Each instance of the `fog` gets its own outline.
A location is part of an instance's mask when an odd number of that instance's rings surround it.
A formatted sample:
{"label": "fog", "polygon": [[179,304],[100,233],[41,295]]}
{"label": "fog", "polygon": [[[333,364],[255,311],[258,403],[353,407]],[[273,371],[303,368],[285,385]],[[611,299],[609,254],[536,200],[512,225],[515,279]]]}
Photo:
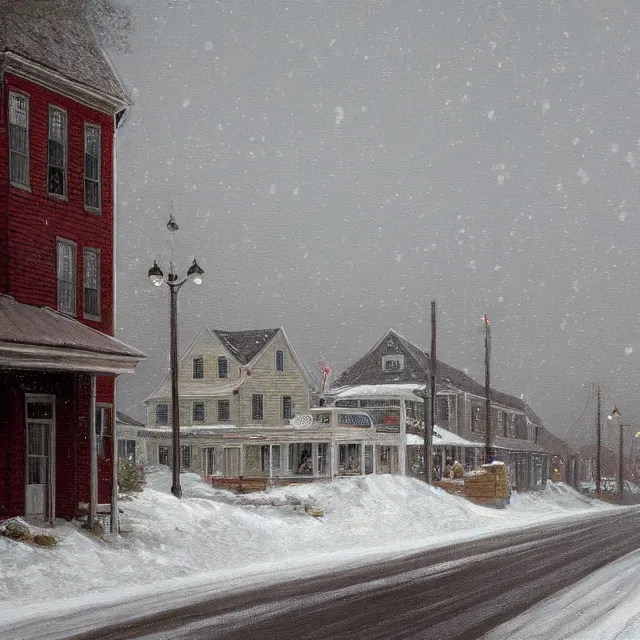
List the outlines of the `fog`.
{"label": "fog", "polygon": [[203,285],[185,284],[178,297],[181,352],[203,325],[232,330],[282,326],[312,375],[322,355],[337,374],[361,356],[390,326],[427,351],[430,347],[430,300],[438,305],[438,357],[483,381],[483,313],[490,317],[493,338],[492,386],[527,400],[552,432],[587,438],[593,430],[592,412],[583,412],[591,385],[601,384],[604,414],[617,403],[626,421],[640,425],[638,313],[638,166],[640,159],[639,5],[633,1],[534,0],[503,2],[451,0],[288,1],[282,0],[129,0],[138,26],[129,37],[129,53],[110,53],[134,105],[118,137],[117,336],[149,355],[133,377],[119,381],[119,409],[140,418],[143,400],[169,371],[169,287],[153,288],[146,275],[155,258],[166,274],[170,255],[166,225],[171,208],[180,227],[173,256],[177,271],[184,274],[195,256],[205,272]]}

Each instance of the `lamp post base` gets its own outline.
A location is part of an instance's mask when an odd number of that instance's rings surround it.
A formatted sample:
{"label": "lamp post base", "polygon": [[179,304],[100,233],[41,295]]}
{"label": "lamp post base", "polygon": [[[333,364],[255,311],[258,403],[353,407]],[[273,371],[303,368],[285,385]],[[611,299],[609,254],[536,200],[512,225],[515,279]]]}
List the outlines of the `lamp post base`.
{"label": "lamp post base", "polygon": [[181,486],[172,485],[171,490],[172,494],[178,498],[182,498],[182,491]]}

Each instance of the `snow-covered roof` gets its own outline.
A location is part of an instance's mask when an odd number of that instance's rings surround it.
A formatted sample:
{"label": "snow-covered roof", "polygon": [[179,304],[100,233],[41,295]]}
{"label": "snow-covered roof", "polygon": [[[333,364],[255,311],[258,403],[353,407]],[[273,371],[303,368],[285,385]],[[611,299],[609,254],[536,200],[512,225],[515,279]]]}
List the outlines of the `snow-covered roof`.
{"label": "snow-covered roof", "polygon": [[[451,432],[436,425],[433,426],[433,446],[450,446],[473,447],[477,448],[484,446],[480,443],[474,442],[465,439]],[[424,437],[414,434],[407,434],[406,439],[406,443],[408,446],[423,445],[424,441]]]}
{"label": "snow-covered roof", "polygon": [[381,397],[403,398],[415,401],[421,399],[412,392],[415,390],[424,389],[425,384],[403,383],[401,384],[360,385],[351,387],[347,387],[342,390],[336,388],[337,393],[335,399],[368,397],[372,396]]}

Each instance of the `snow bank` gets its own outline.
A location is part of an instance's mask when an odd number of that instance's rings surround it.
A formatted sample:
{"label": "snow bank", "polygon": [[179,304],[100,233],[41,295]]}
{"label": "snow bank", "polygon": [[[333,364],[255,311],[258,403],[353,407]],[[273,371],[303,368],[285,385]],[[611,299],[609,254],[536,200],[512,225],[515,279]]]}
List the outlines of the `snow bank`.
{"label": "snow bank", "polygon": [[[320,555],[336,554],[345,561],[361,555],[401,553],[480,535],[500,529],[539,523],[542,519],[613,507],[585,498],[565,485],[551,485],[539,494],[514,495],[511,503],[504,511],[478,506],[415,479],[393,476],[372,476],[337,480],[332,483],[283,487],[241,497],[206,485],[194,474],[182,475],[183,499],[178,501],[170,492],[171,473],[164,467],[148,471],[146,490],[121,503],[123,536],[105,541],[93,538],[72,523],[61,522],[55,532],[59,543],[53,548],[39,548],[0,537],[0,623],[7,604],[16,606],[157,583],[165,580],[232,571],[245,572],[252,567],[271,565],[274,571],[285,564],[318,570]],[[305,514],[305,504],[322,508],[325,517],[313,518]]]}

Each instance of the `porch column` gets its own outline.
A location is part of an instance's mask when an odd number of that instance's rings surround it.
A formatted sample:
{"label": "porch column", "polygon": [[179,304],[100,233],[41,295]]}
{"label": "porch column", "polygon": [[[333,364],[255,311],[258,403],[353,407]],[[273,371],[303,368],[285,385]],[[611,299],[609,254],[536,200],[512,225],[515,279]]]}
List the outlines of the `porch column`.
{"label": "porch column", "polygon": [[89,434],[90,456],[90,476],[89,483],[90,491],[89,502],[88,525],[89,529],[93,531],[96,521],[98,494],[98,478],[97,469],[98,465],[96,439],[96,374],[90,374],[90,399]]}
{"label": "porch column", "polygon": [[116,400],[114,395],[114,399],[111,420],[112,442],[112,460],[113,464],[112,471],[112,485],[111,506],[110,533],[117,536],[119,527],[118,524],[118,467],[119,465],[118,452]]}

